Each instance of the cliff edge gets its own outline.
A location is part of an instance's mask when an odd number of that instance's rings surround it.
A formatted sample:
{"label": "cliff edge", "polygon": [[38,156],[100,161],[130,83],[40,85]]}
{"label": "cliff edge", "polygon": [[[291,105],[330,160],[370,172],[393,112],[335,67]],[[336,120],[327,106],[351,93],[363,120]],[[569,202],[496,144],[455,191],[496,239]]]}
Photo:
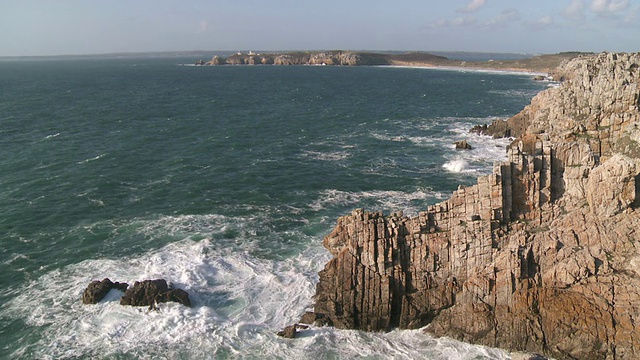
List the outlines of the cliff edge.
{"label": "cliff edge", "polygon": [[432,206],[412,219],[397,213],[386,215],[358,210],[339,219],[335,228],[322,242],[334,256],[320,273],[313,310],[338,327],[373,331],[423,327],[432,334],[505,349],[542,353],[560,359],[634,359],[640,357],[640,333],[635,329],[640,317],[640,125],[640,54],[603,54],[571,59],[557,71],[565,80],[560,87],[546,90],[537,95],[525,109],[509,121],[518,137],[508,149],[508,161],[494,165],[493,174],[478,178],[477,185],[459,188],[450,199]]}

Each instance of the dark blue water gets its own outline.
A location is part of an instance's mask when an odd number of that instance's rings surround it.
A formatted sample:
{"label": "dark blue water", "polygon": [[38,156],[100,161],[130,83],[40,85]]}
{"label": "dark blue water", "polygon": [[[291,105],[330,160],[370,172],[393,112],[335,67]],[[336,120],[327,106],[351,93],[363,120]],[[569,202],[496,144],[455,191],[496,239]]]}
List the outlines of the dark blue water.
{"label": "dark blue water", "polygon": [[[0,62],[0,284],[0,342],[4,353],[18,358],[101,357],[196,357],[309,356],[311,349],[325,358],[348,357],[369,348],[374,359],[418,351],[446,359],[449,350],[468,360],[477,356],[502,357],[502,353],[464,344],[431,339],[414,332],[375,334],[318,329],[296,344],[277,339],[272,331],[298,319],[311,302],[318,271],[330,257],[320,244],[339,216],[356,208],[413,213],[445,198],[460,184],[473,184],[478,175],[489,173],[493,162],[504,159],[504,142],[467,134],[471,126],[515,114],[544,86],[523,75],[380,67],[313,67],[241,66],[207,67],[181,66],[192,59],[101,60]],[[82,306],[79,297],[89,281],[106,277],[128,282],[161,276],[192,293],[193,309],[171,304],[154,313],[132,308],[120,308],[117,293],[96,306]],[[451,142],[466,138],[475,148],[468,152],[455,151]]]}

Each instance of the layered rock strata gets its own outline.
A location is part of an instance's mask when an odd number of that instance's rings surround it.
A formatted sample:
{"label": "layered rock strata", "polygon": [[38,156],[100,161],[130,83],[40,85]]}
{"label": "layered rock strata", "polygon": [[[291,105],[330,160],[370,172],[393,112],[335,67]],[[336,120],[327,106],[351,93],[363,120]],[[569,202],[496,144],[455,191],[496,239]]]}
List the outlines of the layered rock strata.
{"label": "layered rock strata", "polygon": [[640,357],[640,332],[635,328],[640,319],[640,106],[640,54],[604,54],[572,59],[559,70],[566,80],[559,88],[549,89],[537,95],[525,109],[511,120],[510,131],[518,136],[508,149],[508,161],[494,165],[493,174],[478,178],[477,185],[458,188],[449,200],[429,207],[413,219],[396,212],[387,217],[381,213],[358,210],[339,219],[335,228],[324,240],[324,245],[334,256],[320,273],[314,309],[337,327],[372,331],[424,327],[433,334],[506,349],[542,353],[561,359],[634,359]]}

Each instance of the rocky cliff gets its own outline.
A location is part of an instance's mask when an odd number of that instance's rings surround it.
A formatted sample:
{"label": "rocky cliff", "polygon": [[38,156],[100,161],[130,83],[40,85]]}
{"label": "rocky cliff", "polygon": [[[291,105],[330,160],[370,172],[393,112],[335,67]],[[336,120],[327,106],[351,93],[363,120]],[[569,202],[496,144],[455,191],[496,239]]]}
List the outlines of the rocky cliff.
{"label": "rocky cliff", "polygon": [[347,66],[370,65],[386,65],[390,63],[385,56],[381,54],[359,52],[341,51],[325,51],[321,52],[293,52],[281,54],[256,54],[251,52],[246,54],[240,53],[235,54],[225,59],[215,55],[210,61],[203,64],[206,65],[222,65],[226,64],[237,65],[256,65],[260,64],[265,65],[271,64],[280,65],[340,65]]}
{"label": "rocky cliff", "polygon": [[478,178],[477,185],[459,188],[448,201],[431,206],[412,219],[398,212],[389,216],[358,210],[339,219],[335,228],[324,240],[324,245],[334,256],[320,273],[314,312],[325,315],[336,327],[376,331],[397,328],[425,328],[432,334],[508,349],[542,353],[561,359],[640,359],[640,331],[635,329],[640,317],[640,168],[640,54],[603,54],[576,58],[564,64],[559,71],[565,79],[562,85],[539,93],[523,111],[510,120],[511,133],[518,136],[508,149],[508,161],[494,165],[493,175]]}

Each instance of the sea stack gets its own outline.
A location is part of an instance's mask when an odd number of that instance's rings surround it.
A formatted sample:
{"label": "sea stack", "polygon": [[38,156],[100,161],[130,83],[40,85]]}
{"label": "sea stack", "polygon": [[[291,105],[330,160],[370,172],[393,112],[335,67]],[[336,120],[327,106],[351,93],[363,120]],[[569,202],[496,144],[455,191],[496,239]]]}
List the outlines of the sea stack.
{"label": "sea stack", "polygon": [[315,311],[337,327],[375,331],[397,328],[422,328],[437,336],[447,336],[469,342],[512,350],[540,353],[559,359],[640,359],[640,332],[635,328],[640,319],[640,110],[640,54],[604,53],[572,59],[558,69],[565,81],[560,86],[539,93],[524,110],[506,123],[515,139],[508,149],[508,161],[494,165],[493,174],[478,178],[476,185],[457,189],[449,200],[433,205],[411,219],[398,212],[389,216],[360,209],[338,219],[337,226],[324,240],[324,245],[334,256],[320,273],[315,300]]}

